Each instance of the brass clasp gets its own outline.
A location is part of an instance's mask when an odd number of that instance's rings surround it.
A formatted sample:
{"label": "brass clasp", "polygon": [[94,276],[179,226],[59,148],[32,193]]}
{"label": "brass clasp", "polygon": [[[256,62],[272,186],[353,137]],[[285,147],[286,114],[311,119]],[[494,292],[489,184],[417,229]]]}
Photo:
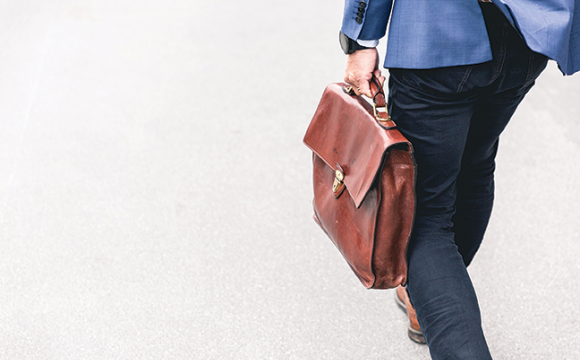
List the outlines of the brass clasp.
{"label": "brass clasp", "polygon": [[345,187],[344,182],[344,172],[343,172],[341,167],[337,164],[337,168],[335,171],[335,177],[332,190],[335,197],[336,198],[337,198],[341,195],[344,190]]}
{"label": "brass clasp", "polygon": [[335,177],[333,185],[333,192],[336,194],[339,188],[339,187],[343,185],[344,175],[339,171],[341,170],[336,170],[335,173]]}

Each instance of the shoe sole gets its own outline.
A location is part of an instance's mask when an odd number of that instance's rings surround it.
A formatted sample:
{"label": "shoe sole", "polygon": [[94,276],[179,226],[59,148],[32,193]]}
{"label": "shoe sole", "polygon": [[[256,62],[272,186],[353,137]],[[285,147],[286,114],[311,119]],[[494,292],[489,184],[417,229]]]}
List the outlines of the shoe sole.
{"label": "shoe sole", "polygon": [[427,344],[426,343],[425,339],[422,333],[421,332],[417,332],[416,330],[409,326],[408,329],[408,335],[411,340],[416,343],[423,345]]}

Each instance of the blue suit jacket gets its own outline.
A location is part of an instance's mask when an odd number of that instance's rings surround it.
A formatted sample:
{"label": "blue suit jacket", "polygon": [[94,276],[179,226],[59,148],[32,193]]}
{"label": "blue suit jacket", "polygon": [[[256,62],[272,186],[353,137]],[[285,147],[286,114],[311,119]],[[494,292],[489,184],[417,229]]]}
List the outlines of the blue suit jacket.
{"label": "blue suit jacket", "polygon": [[[477,0],[346,0],[342,28],[343,33],[355,40],[378,40],[384,36],[390,17],[390,23],[385,64],[386,68],[412,68],[419,69],[480,63],[491,60],[491,50],[483,17]],[[531,49],[557,61],[563,74],[572,74],[580,69],[580,0],[494,0],[494,2],[519,31]]]}

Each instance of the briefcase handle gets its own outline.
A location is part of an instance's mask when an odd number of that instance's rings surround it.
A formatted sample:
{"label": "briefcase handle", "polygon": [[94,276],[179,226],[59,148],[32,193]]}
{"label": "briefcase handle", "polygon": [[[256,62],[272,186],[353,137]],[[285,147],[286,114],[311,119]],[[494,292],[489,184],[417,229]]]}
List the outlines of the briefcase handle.
{"label": "briefcase handle", "polygon": [[[383,128],[387,130],[396,128],[396,124],[392,120],[388,112],[386,103],[386,99],[384,91],[378,79],[373,75],[370,81],[370,88],[372,96],[373,108],[374,115],[376,119],[378,124]],[[342,88],[346,93],[352,96],[356,96],[356,94],[353,90],[351,85],[350,87]]]}

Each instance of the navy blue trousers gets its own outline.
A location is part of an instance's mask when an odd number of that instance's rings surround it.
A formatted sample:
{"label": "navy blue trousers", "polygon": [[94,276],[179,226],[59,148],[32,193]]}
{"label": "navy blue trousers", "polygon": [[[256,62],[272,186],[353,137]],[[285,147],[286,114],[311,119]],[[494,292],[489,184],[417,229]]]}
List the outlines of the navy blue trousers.
{"label": "navy blue trousers", "polygon": [[389,69],[389,111],[401,131],[413,144],[417,163],[417,208],[415,224],[408,250],[409,269],[407,289],[433,359],[492,359],[482,330],[479,306],[474,289],[466,269],[480,246],[491,214],[494,197],[494,170],[499,137],[522,100],[546,65],[547,57],[531,51],[506,19],[493,4],[482,4],[494,60],[482,64],[422,70]]}

